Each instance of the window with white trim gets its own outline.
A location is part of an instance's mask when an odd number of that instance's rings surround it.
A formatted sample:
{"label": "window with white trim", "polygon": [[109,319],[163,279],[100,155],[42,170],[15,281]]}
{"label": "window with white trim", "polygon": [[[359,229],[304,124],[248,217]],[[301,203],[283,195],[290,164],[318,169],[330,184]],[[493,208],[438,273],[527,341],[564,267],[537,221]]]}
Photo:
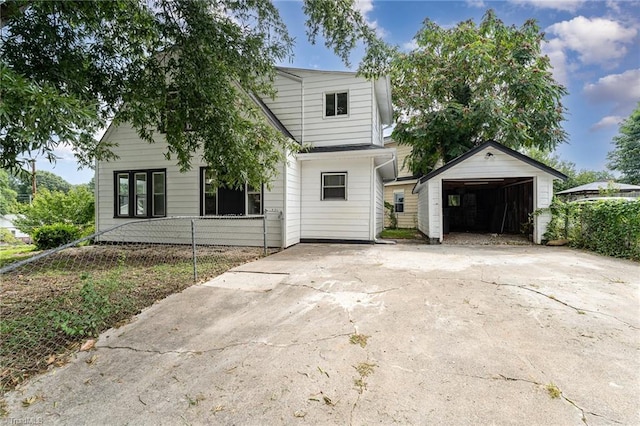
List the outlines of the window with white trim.
{"label": "window with white trim", "polygon": [[118,171],[114,172],[114,190],[115,194],[114,217],[134,217],[139,218],[162,217],[166,216],[166,169],[159,170],[150,170]]}
{"label": "window with white trim", "polygon": [[322,187],[321,198],[323,200],[347,200],[347,172],[331,172],[321,174]]}
{"label": "window with white trim", "polygon": [[201,215],[239,215],[261,215],[263,211],[262,204],[262,188],[256,189],[247,184],[238,189],[230,189],[218,184],[215,172],[210,170],[202,166],[200,188],[201,196]]}
{"label": "window with white trim", "polygon": [[394,191],[394,209],[396,213],[400,213],[404,212],[404,190],[399,190],[401,191]]}
{"label": "window with white trim", "polygon": [[325,117],[330,117],[337,116],[348,115],[348,91],[342,92],[325,93]]}

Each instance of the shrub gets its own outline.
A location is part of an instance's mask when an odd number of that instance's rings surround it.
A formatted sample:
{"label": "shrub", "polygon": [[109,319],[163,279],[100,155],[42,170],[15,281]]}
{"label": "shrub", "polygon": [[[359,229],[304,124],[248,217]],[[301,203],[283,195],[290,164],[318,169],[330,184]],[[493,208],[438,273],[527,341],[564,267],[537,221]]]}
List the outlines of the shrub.
{"label": "shrub", "polygon": [[395,213],[395,207],[394,205],[390,203],[385,201],[384,206],[387,210],[388,215],[389,219],[390,229],[397,229],[398,223],[397,217]]}
{"label": "shrub", "polygon": [[4,228],[0,228],[0,243],[4,243],[10,245],[17,245],[24,244],[21,240],[15,237],[8,229]]}
{"label": "shrub", "polygon": [[640,200],[629,202],[617,200],[600,200],[596,202],[580,202],[566,203],[555,200],[551,207],[552,219],[545,234],[545,239],[568,239],[572,246],[591,250],[606,255],[640,260]]}
{"label": "shrub", "polygon": [[33,237],[36,247],[40,250],[52,249],[76,240],[80,238],[81,232],[79,228],[73,225],[60,223],[56,224],[43,226],[35,230]]}

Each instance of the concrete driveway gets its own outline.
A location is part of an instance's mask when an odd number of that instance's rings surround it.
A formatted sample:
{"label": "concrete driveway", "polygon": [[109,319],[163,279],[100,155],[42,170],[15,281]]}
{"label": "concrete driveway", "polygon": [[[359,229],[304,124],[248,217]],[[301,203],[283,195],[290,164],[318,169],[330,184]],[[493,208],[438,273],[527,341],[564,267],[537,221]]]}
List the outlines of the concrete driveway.
{"label": "concrete driveway", "polygon": [[[555,424],[559,425],[640,424],[640,265],[563,248],[532,247],[301,245],[233,270],[206,284],[192,287],[157,303],[126,326],[106,332],[100,338],[95,351],[79,353],[72,363],[35,378],[7,397],[8,422],[23,419],[50,424],[394,424]],[[24,399],[36,400],[28,407],[21,406]]]}

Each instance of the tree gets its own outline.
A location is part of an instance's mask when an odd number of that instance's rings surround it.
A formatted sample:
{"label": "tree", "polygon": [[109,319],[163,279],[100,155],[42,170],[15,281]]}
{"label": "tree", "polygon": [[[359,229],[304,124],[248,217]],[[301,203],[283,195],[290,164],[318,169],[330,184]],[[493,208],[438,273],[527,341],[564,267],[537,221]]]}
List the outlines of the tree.
{"label": "tree", "polygon": [[[52,192],[61,191],[59,192],[67,193],[72,188],[71,184],[61,177],[49,171],[42,170],[36,172],[36,186],[37,190],[46,189]],[[24,199],[28,198],[25,196],[32,193],[32,175],[25,171],[23,171],[11,177],[11,187]]]}
{"label": "tree", "polygon": [[427,19],[415,38],[418,47],[409,53],[398,53],[391,62],[391,76],[394,89],[393,96],[397,124],[392,136],[397,142],[413,146],[409,164],[414,173],[427,173],[439,159],[449,161],[486,140],[494,140],[512,148],[535,147],[545,150],[551,150],[567,139],[561,124],[565,110],[560,100],[567,92],[565,88],[553,80],[549,58],[541,53],[543,34],[534,20],[528,20],[519,28],[504,25],[490,9],[477,27],[473,21],[460,22],[455,28],[446,29]]}
{"label": "tree", "polygon": [[612,170],[616,170],[622,173],[624,182],[632,184],[640,185],[640,101],[636,108],[627,119],[622,122],[619,130],[619,134],[613,138],[616,148],[608,154],[608,167]]}
{"label": "tree", "polygon": [[[1,61],[0,136],[2,143],[0,165],[5,168],[20,166],[22,152],[41,152],[53,159],[53,151],[61,142],[70,143],[81,165],[90,165],[93,159],[113,159],[112,147],[94,141],[93,134],[111,120],[131,123],[144,141],[155,142],[161,129],[166,141],[166,156],[185,170],[189,169],[195,153],[202,149],[203,160],[217,171],[219,182],[237,187],[247,182],[254,187],[269,181],[289,145],[283,136],[268,125],[251,99],[252,95],[273,96],[274,64],[290,56],[294,44],[272,1],[200,0],[155,0],[69,1],[31,0],[1,4],[3,32],[10,35],[0,46]],[[384,72],[388,50],[354,6],[355,0],[303,0],[309,39],[313,42],[323,36],[326,45],[347,63],[351,51],[361,39],[368,48],[359,71],[370,78]]]}
{"label": "tree", "polygon": [[68,193],[58,192],[51,192],[46,189],[41,190],[34,198],[31,204],[22,206],[19,211],[21,216],[14,221],[15,226],[23,232],[32,235],[35,229],[44,225],[63,224],[68,224],[76,226],[82,230],[94,223],[94,207],[95,205],[93,193],[86,188],[80,187],[78,188],[72,188]]}
{"label": "tree", "polygon": [[616,178],[612,174],[604,170],[598,171],[583,169],[577,171],[575,163],[563,160],[561,160],[557,154],[553,154],[549,152],[534,148],[524,149],[524,154],[540,162],[561,172],[567,176],[567,180],[563,181],[559,180],[554,180],[554,192],[558,192],[567,189],[594,182],[603,182],[612,181]]}
{"label": "tree", "polygon": [[10,183],[9,177],[8,173],[4,170],[0,169],[0,215],[6,214],[10,212],[17,199],[17,195],[16,191],[11,188]]}

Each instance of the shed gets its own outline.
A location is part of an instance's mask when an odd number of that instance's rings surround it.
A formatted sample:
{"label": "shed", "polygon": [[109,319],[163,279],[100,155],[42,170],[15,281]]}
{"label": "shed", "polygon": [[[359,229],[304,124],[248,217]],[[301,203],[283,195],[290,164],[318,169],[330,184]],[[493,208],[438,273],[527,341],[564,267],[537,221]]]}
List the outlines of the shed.
{"label": "shed", "polygon": [[494,141],[489,141],[480,145],[420,178],[413,190],[418,196],[418,229],[433,242],[441,242],[446,234],[453,232],[530,233],[535,243],[540,244],[544,233],[551,218],[550,212],[542,211],[536,215],[531,215],[535,210],[549,208],[553,195],[553,179],[567,179],[563,173]]}

